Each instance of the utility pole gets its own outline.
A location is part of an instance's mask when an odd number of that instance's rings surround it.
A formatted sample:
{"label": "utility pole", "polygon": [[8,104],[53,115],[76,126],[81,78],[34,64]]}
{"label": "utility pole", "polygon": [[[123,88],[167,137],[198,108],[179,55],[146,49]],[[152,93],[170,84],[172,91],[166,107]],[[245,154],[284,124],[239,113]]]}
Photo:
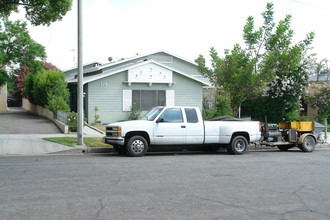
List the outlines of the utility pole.
{"label": "utility pole", "polygon": [[73,52],[73,67],[76,67],[75,52],[76,50],[74,48],[70,50]]}
{"label": "utility pole", "polygon": [[78,8],[78,59],[78,75],[77,96],[77,111],[78,115],[77,126],[77,145],[83,145],[83,122],[84,124],[83,115],[83,66],[82,53],[83,55],[82,48],[82,0],[77,0]]}

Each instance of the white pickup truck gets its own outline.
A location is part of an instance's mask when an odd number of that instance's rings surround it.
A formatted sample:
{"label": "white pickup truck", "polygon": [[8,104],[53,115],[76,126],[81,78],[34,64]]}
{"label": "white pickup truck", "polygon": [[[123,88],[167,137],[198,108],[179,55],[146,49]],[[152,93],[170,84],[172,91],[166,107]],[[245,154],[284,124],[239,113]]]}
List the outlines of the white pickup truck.
{"label": "white pickup truck", "polygon": [[106,135],[103,139],[103,143],[111,144],[117,152],[126,153],[131,156],[142,156],[147,152],[149,147],[166,146],[182,146],[180,145],[191,146],[201,145],[207,149],[211,149],[216,150],[220,147],[226,147],[228,152],[234,154],[244,154],[246,151],[250,142],[255,142],[261,140],[261,127],[260,122],[252,121],[240,121],[236,120],[218,121],[203,121],[199,108],[193,107],[180,107],[174,106],[172,107],[156,107],[151,110],[140,120],[112,123],[106,126]]}

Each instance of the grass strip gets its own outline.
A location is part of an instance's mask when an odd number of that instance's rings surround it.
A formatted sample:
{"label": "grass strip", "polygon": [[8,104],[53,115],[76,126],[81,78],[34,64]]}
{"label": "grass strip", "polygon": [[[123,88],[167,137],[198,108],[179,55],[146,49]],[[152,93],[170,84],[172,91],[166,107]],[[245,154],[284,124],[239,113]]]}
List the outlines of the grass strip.
{"label": "grass strip", "polygon": [[[49,138],[42,138],[45,140],[56,143],[64,145],[71,147],[74,147],[74,144],[77,144],[77,138],[75,137],[51,137]],[[84,137],[83,139],[86,146],[91,147],[111,147],[111,145],[103,143],[102,141],[102,137]]]}

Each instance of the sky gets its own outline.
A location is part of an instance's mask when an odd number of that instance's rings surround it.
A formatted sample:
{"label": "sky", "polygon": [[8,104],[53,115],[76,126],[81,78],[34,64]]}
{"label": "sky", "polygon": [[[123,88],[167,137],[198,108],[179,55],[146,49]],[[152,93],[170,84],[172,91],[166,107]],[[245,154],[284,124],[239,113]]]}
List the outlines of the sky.
{"label": "sky", "polygon": [[[157,51],[164,50],[193,61],[202,53],[208,59],[210,47],[214,47],[222,57],[225,49],[232,49],[236,42],[245,47],[242,35],[247,16],[253,16],[255,20],[255,27],[261,27],[263,20],[261,13],[265,11],[267,1],[263,0],[96,0],[82,0],[83,32],[83,60],[84,64],[96,61],[103,63],[108,63],[108,57],[112,57],[114,61],[125,58]],[[326,57],[330,62],[330,32],[329,28],[330,14],[330,0],[273,0],[275,16],[273,20],[277,23],[288,14],[292,14],[292,23],[291,27],[295,32],[293,40],[297,43],[305,39],[307,33],[314,31],[316,35],[313,44],[313,53],[317,53],[318,61]],[[67,13],[63,19],[48,26],[28,26],[30,34],[35,41],[46,47],[47,60],[63,70],[77,66],[77,0],[73,0],[72,10]],[[12,15],[11,19],[23,18],[23,12]]]}

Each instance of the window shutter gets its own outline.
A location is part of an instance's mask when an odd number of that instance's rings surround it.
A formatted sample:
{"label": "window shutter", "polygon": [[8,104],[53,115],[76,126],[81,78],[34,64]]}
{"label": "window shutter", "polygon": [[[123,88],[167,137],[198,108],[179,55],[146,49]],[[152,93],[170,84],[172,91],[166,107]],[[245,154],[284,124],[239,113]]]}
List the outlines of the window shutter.
{"label": "window shutter", "polygon": [[123,90],[123,111],[131,111],[132,105],[132,90]]}
{"label": "window shutter", "polygon": [[166,90],[166,106],[174,106],[175,104],[174,90]]}

